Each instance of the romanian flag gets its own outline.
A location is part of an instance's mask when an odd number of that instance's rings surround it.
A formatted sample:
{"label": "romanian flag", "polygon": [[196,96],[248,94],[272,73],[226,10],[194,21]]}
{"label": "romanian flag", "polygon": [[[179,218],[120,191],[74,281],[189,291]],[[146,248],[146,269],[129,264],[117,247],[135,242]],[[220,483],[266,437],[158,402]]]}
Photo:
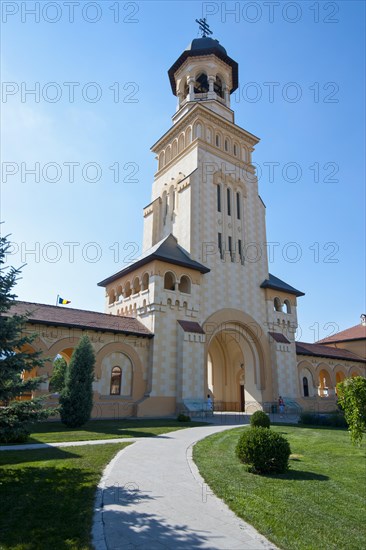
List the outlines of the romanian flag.
{"label": "romanian flag", "polygon": [[63,305],[71,303],[71,301],[64,299],[59,296],[58,297],[58,304],[62,304]]}

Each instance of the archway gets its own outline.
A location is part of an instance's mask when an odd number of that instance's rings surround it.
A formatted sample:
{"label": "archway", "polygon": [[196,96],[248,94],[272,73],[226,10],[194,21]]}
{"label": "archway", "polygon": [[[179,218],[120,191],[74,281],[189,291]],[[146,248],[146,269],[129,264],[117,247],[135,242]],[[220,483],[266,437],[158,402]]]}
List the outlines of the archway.
{"label": "archway", "polygon": [[261,360],[258,345],[253,337],[246,328],[236,322],[222,324],[211,338],[208,346],[207,361],[207,390],[213,397],[215,411],[242,411],[251,412],[257,409],[262,401],[262,390],[263,385]]}

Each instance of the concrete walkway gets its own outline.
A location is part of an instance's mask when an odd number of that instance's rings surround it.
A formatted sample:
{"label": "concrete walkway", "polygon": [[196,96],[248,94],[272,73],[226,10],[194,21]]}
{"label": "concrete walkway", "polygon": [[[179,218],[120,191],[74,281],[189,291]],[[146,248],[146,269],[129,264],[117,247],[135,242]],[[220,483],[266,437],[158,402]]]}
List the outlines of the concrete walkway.
{"label": "concrete walkway", "polygon": [[105,470],[97,493],[93,532],[93,543],[96,550],[143,549],[150,550],[165,549],[180,550],[185,549],[255,550],[276,548],[252,527],[241,520],[219,499],[212,494],[200,475],[192,459],[192,448],[195,442],[211,434],[238,426],[239,421],[227,422],[205,427],[191,428],[144,440],[140,439],[130,446],[118,453]]}

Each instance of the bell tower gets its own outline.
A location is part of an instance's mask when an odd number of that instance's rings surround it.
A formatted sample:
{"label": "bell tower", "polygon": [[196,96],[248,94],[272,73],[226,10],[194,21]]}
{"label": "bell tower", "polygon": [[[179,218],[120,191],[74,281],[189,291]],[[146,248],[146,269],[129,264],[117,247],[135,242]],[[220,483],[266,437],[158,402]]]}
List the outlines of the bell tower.
{"label": "bell tower", "polygon": [[[202,37],[194,39],[168,71],[172,91],[178,100],[171,126],[150,149],[156,154],[157,168],[153,181],[151,202],[144,208],[143,250],[141,258],[99,284],[106,287],[107,312],[137,317],[155,335],[152,341],[145,399],[138,404],[137,415],[164,411],[170,414],[195,400],[202,402],[208,391],[227,409],[271,401],[280,389],[283,396],[295,393],[296,378],[289,366],[296,363],[294,338],[278,340],[277,327],[291,328],[292,335],[297,327],[296,298],[300,293],[282,281],[269,275],[266,242],[265,206],[258,193],[258,183],[251,155],[260,139],[236,124],[229,97],[238,87],[238,66],[219,42],[210,36],[211,32],[206,22],[200,19]],[[288,313],[274,314],[274,299],[279,297],[288,305]],[[269,334],[274,334],[273,342],[269,340]]]}
{"label": "bell tower", "polygon": [[177,112],[173,119],[173,124],[178,121],[198,102],[202,102],[206,107],[234,123],[234,114],[230,107],[230,95],[238,88],[238,64],[228,56],[226,50],[219,42],[207,35],[212,34],[204,18],[198,21],[203,36],[193,40],[168,71],[170,81],[173,94],[178,97]]}

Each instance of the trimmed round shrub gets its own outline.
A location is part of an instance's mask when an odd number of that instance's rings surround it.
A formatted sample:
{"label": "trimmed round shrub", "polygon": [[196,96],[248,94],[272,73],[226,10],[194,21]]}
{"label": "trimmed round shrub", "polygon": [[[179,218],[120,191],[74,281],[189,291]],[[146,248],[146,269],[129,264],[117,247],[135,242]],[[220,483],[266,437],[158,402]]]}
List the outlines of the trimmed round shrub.
{"label": "trimmed round shrub", "polygon": [[265,412],[261,411],[258,411],[254,412],[250,419],[250,425],[253,427],[258,427],[269,428],[270,426],[270,419],[268,415]]}
{"label": "trimmed round shrub", "polygon": [[177,420],[180,422],[190,422],[191,420],[190,416],[186,415],[182,413],[178,415]]}
{"label": "trimmed round shrub", "polygon": [[236,449],[236,453],[240,461],[248,465],[249,471],[259,474],[272,474],[285,473],[288,469],[288,463],[291,452],[290,446],[286,438],[277,433],[262,427],[253,427],[255,428],[245,430],[240,437]]}

